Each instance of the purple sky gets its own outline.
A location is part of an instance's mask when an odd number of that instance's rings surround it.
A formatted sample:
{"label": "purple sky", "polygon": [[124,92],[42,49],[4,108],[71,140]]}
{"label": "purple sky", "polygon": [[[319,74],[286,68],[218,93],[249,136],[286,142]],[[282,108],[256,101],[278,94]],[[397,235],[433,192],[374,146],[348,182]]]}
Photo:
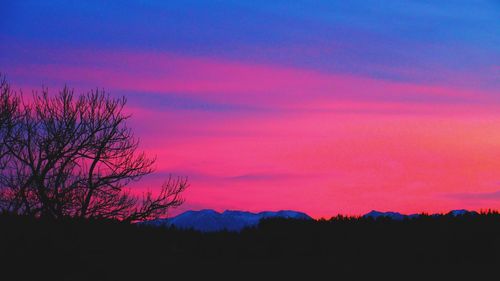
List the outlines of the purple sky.
{"label": "purple sky", "polygon": [[16,88],[28,92],[44,85],[55,91],[66,84],[81,92],[100,87],[117,96],[128,97],[128,109],[133,115],[131,124],[141,140],[142,148],[158,158],[157,173],[133,185],[137,190],[158,188],[169,173],[188,176],[191,183],[183,210],[198,208],[260,210],[295,209],[317,217],[338,214],[359,214],[374,209],[406,212],[443,211],[453,208],[496,208],[500,202],[500,15],[500,1],[95,1],[6,1],[0,6],[0,70]]}

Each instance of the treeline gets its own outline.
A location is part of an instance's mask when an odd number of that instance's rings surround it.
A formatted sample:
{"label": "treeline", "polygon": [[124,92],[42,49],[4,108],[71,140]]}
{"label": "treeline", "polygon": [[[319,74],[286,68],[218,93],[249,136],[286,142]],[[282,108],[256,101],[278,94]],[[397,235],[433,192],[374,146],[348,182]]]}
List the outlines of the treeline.
{"label": "treeline", "polygon": [[475,276],[493,273],[500,264],[500,215],[494,211],[478,215],[450,216],[426,216],[400,221],[385,219],[336,217],[329,220],[309,221],[281,219],[264,220],[257,228],[246,229],[239,233],[231,232],[203,233],[194,231],[143,226],[108,220],[70,219],[54,219],[6,215],[0,216],[1,263],[4,267],[2,274],[12,276],[9,280],[26,280],[40,276],[57,280],[143,280],[147,277],[166,280],[174,276],[192,277],[201,274],[205,276],[251,277],[259,278],[268,274],[294,277],[320,275],[364,277],[375,274],[404,276],[415,275],[425,277]]}

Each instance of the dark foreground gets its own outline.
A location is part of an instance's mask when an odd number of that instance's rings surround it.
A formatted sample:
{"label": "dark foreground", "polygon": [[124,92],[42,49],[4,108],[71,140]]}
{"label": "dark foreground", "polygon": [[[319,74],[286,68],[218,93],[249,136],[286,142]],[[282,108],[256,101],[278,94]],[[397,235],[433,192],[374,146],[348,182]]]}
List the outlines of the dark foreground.
{"label": "dark foreground", "polygon": [[130,225],[109,221],[91,221],[77,220],[55,221],[0,215],[0,279],[5,280],[169,280],[176,278],[200,277],[207,280],[218,278],[265,280],[272,276],[301,278],[312,281],[326,274],[328,280],[340,280],[389,276],[403,278],[419,277],[424,279],[464,277],[475,279],[490,275],[498,277],[500,266],[500,215],[491,213],[479,215],[427,217],[402,221],[336,218],[329,221],[297,221],[280,219],[264,221],[258,228],[245,230],[240,233],[204,233]]}

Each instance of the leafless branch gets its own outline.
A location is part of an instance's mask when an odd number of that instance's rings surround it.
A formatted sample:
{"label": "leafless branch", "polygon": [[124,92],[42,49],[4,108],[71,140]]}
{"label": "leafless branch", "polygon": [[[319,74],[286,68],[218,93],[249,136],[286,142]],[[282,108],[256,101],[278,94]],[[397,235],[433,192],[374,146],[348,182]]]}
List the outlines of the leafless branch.
{"label": "leafless branch", "polygon": [[103,91],[95,90],[83,95],[75,95],[72,89],[65,87],[57,95],[51,96],[45,88],[40,94],[35,92],[30,103],[23,103],[21,96],[12,92],[4,78],[0,82],[0,143],[0,207],[7,211],[38,216],[63,217],[81,217],[116,218],[128,221],[142,220],[164,215],[168,209],[179,206],[183,201],[180,195],[188,185],[186,179],[169,177],[156,197],[148,192],[141,200],[122,190],[130,183],[152,173],[155,160],[139,150],[139,142],[127,124],[129,117],[123,110],[126,103],[126,98],[113,98]]}

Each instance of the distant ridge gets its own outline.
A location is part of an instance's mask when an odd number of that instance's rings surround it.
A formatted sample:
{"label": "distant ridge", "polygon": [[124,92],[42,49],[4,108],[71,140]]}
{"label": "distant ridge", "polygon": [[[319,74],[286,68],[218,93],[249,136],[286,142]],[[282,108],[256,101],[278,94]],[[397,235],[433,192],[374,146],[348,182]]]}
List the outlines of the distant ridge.
{"label": "distant ridge", "polygon": [[187,211],[175,217],[167,219],[161,219],[144,222],[141,224],[157,226],[174,226],[183,229],[192,229],[205,232],[222,231],[222,230],[233,231],[239,231],[246,227],[252,227],[258,225],[261,219],[270,218],[285,218],[292,219],[311,220],[312,218],[306,214],[301,212],[286,210],[276,211],[278,212],[267,211],[256,213],[243,211],[227,210],[221,213],[210,209],[204,209],[206,210],[194,211]]}
{"label": "distant ridge", "polygon": [[[160,219],[143,222],[139,224],[162,227],[169,227],[173,226],[182,229],[191,229],[206,232],[211,232],[227,230],[228,231],[240,231],[245,228],[257,226],[262,219],[269,218],[283,218],[307,220],[313,219],[305,213],[289,210],[273,211],[267,211],[255,213],[245,211],[227,210],[221,213],[210,209],[195,211],[187,211],[174,217],[166,219]],[[374,218],[372,219],[386,218],[399,221],[418,217],[422,214],[413,214],[407,215],[396,212],[382,212],[373,210],[361,217],[366,218]],[[477,215],[477,212],[462,209],[458,210],[453,210],[445,214],[450,216]],[[433,214],[430,216],[438,216],[442,214]]]}
{"label": "distant ridge", "polygon": [[[382,218],[389,218],[395,220],[402,220],[406,218],[410,218],[408,219],[415,218],[421,216],[420,214],[413,214],[407,215],[396,212],[381,212],[374,210],[373,210],[368,213],[362,216],[362,217],[367,218],[375,218],[373,219]],[[443,215],[448,215],[456,217],[456,216],[469,215],[477,215],[478,213],[474,211],[470,211],[463,209],[459,209],[461,210],[453,210]],[[442,214],[433,214],[430,216],[437,216]]]}

